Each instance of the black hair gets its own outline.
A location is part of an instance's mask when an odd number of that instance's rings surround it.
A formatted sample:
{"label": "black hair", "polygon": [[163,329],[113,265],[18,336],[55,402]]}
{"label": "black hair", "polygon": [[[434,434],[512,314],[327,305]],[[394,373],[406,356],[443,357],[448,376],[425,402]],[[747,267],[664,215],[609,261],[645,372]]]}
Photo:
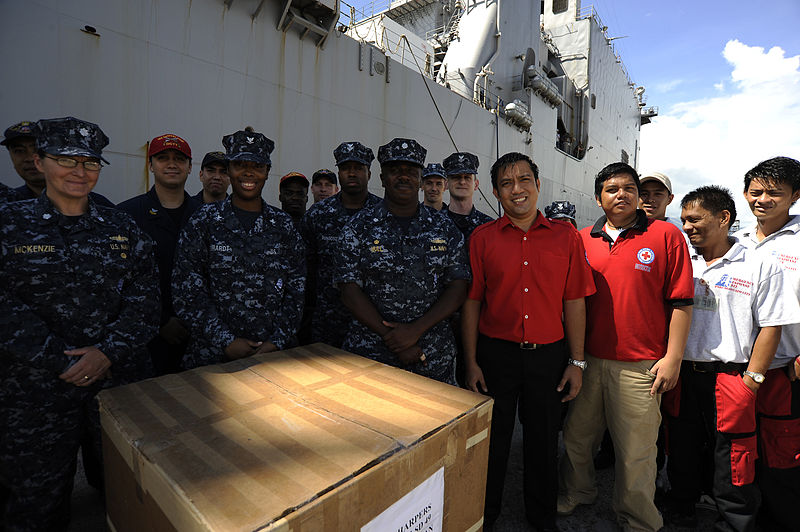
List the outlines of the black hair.
{"label": "black hair", "polygon": [[753,179],[759,179],[781,184],[785,183],[791,186],[793,193],[800,190],[800,162],[794,159],[787,157],[779,156],[761,162],[745,174],[744,181],[744,191],[748,190],[750,184]]}
{"label": "black hair", "polygon": [[640,183],[639,176],[635,169],[626,163],[616,162],[608,165],[601,170],[597,175],[595,179],[595,197],[600,198],[605,181],[619,174],[626,174],[632,176],[638,191],[640,188]]}
{"label": "black hair", "polygon": [[683,197],[680,204],[682,209],[693,203],[696,203],[703,208],[716,215],[725,210],[730,213],[730,219],[728,225],[730,227],[736,219],[737,214],[734,200],[729,190],[725,188],[714,185],[700,187],[690,192]]}
{"label": "black hair", "polygon": [[522,153],[516,152],[510,152],[505,154],[495,161],[490,170],[491,180],[493,189],[497,190],[497,183],[500,172],[504,170],[508,167],[518,162],[523,161],[528,163],[533,173],[535,180],[539,181],[539,171],[537,166],[530,157]]}

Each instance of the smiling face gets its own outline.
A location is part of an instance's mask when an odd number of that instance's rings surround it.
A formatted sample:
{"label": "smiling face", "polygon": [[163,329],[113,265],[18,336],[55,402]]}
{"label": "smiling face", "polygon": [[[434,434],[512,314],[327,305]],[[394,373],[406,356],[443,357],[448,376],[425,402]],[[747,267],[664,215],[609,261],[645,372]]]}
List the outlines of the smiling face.
{"label": "smiling face", "polygon": [[338,186],[330,180],[325,178],[318,178],[311,186],[311,190],[315,203],[331,196],[338,192]]}
{"label": "smiling face", "polygon": [[431,176],[426,178],[422,181],[421,188],[423,192],[424,200],[427,205],[440,205],[442,201],[444,191],[446,187],[446,180],[437,176]]}
{"label": "smiling face", "polygon": [[537,204],[540,184],[531,167],[526,161],[519,161],[508,165],[499,172],[497,178],[497,186],[492,192],[500,202],[508,217],[520,225],[524,225],[534,220],[537,214]]}
{"label": "smiling face", "polygon": [[421,167],[412,163],[402,162],[393,162],[382,165],[381,176],[381,180],[385,190],[385,198],[391,203],[399,205],[418,204],[418,193],[422,171]]}
{"label": "smiling face", "polygon": [[604,182],[599,197],[596,197],[596,202],[603,210],[608,218],[616,219],[617,221],[626,219],[634,215],[638,204],[638,189],[633,177],[625,172],[613,175]]}
{"label": "smiling face", "polygon": [[682,209],[681,218],[683,229],[693,246],[698,249],[709,248],[727,241],[731,214],[726,209],[716,215],[701,205],[698,200],[685,205]]}
{"label": "smiling face", "polygon": [[100,162],[97,158],[78,156],[59,156],[46,154],[44,159],[35,154],[34,159],[36,167],[44,175],[46,183],[46,193],[53,202],[58,205],[63,201],[73,201],[86,198],[98,181],[100,170],[86,170],[82,164],[78,164],[73,168],[69,168],[59,165],[53,157],[61,157],[75,160],[79,162],[90,161]]}
{"label": "smiling face", "polygon": [[778,183],[771,180],[755,178],[750,181],[748,189],[743,193],[753,214],[760,224],[776,221],[788,221],[788,212],[792,204],[800,198],[800,190],[793,192],[790,183]]}
{"label": "smiling face", "polygon": [[153,174],[155,182],[163,187],[172,189],[179,188],[183,188],[186,181],[191,170],[191,161],[186,155],[179,151],[174,149],[167,149],[151,156],[150,161],[150,169]]}
{"label": "smiling face", "polygon": [[240,202],[245,202],[258,203],[260,206],[261,193],[265,183],[269,169],[268,165],[251,161],[231,161],[229,165],[228,171],[234,198]]}
{"label": "smiling face", "polygon": [[674,197],[668,190],[666,186],[656,180],[653,179],[641,182],[639,196],[639,208],[644,210],[648,218],[659,220],[666,220],[666,208],[672,201]]}

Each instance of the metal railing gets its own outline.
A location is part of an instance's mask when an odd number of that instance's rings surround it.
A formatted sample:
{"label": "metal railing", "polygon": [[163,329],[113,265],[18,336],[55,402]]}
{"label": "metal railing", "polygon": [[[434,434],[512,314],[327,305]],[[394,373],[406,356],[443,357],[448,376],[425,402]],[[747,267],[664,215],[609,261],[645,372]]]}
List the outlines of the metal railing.
{"label": "metal railing", "polygon": [[607,32],[608,28],[603,22],[593,5],[586,6],[582,6],[578,9],[576,9],[576,20],[593,19],[600,29],[603,35],[606,39],[607,43],[621,68],[629,86],[634,87],[635,85],[631,78],[629,73],[619,53],[617,53],[614,45],[608,36]]}

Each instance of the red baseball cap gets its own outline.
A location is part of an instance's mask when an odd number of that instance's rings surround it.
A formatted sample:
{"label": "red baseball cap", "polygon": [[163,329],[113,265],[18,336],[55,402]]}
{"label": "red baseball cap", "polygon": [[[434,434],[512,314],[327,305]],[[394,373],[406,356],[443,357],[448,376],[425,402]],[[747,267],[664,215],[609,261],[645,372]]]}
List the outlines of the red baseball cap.
{"label": "red baseball cap", "polygon": [[309,184],[308,178],[304,174],[297,172],[291,172],[281,177],[279,185],[282,184],[286,181],[292,179],[296,179],[305,183],[307,187]]}
{"label": "red baseball cap", "polygon": [[165,134],[153,138],[149,144],[148,152],[147,154],[148,158],[152,156],[168,149],[174,149],[182,153],[191,159],[191,150],[188,143],[182,138],[173,134]]}

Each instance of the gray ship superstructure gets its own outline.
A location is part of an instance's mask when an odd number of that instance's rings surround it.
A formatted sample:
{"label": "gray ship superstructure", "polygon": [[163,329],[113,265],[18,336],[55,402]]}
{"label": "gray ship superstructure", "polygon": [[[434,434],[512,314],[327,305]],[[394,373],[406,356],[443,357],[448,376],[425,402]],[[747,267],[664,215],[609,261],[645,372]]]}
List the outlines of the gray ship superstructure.
{"label": "gray ship superstructure", "polygon": [[[334,164],[331,149],[344,140],[359,140],[375,148],[394,137],[413,137],[428,149],[428,162],[440,161],[453,151],[471,151],[480,157],[481,194],[476,194],[475,206],[491,215],[500,209],[491,193],[488,171],[498,154],[521,150],[538,163],[542,180],[541,205],[563,198],[578,205],[578,226],[589,225],[599,213],[593,198],[593,177],[600,168],[615,160],[637,165],[640,127],[658,111],[644,106],[643,89],[632,84],[604,26],[591,6],[582,7],[579,0],[489,0],[397,0],[378,12],[374,7],[356,9],[336,0],[79,0],[72,1],[6,0],[0,4],[0,37],[5,84],[0,93],[0,114],[7,125],[23,120],[72,115],[100,124],[111,139],[108,158],[112,164],[103,171],[97,191],[118,202],[143,192],[150,184],[146,159],[147,141],[160,133],[175,133],[187,139],[196,155],[220,148],[220,137],[249,125],[276,141],[272,170],[263,197],[276,204],[278,177],[293,170],[307,174]],[[2,182],[15,187],[21,183],[8,162],[3,162]],[[382,195],[378,163],[373,163],[370,190]],[[199,190],[200,182],[190,177],[189,190]]]}

